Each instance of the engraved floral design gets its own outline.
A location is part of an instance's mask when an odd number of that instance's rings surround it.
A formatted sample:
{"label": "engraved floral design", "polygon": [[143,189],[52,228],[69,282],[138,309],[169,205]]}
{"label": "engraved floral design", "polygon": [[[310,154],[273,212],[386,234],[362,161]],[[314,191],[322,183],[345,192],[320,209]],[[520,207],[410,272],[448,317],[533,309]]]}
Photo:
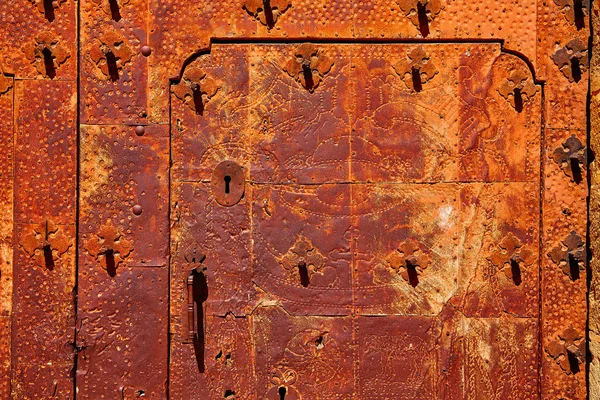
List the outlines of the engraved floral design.
{"label": "engraved floral design", "polygon": [[281,258],[280,262],[285,271],[289,274],[290,281],[300,283],[304,286],[307,286],[314,274],[320,272],[325,266],[326,259],[313,245],[306,237],[300,237],[290,249]]}
{"label": "engraved floral design", "polygon": [[319,48],[311,44],[302,44],[297,49],[293,56],[283,68],[287,73],[304,87],[312,93],[319,85],[325,76],[331,69],[334,64]]}
{"label": "engraved floral design", "polygon": [[202,115],[205,106],[208,102],[218,91],[220,87],[219,83],[208,75],[205,71],[197,67],[188,67],[184,73],[181,82],[173,87],[173,93],[181,100],[192,110]]}
{"label": "engraved floral design", "polygon": [[243,6],[244,9],[259,22],[271,29],[282,14],[286,12],[291,5],[290,0],[246,0]]}
{"label": "engraved floral design", "polygon": [[567,79],[571,82],[578,82],[581,78],[581,73],[586,71],[589,66],[588,53],[587,44],[583,42],[579,37],[570,41],[562,48],[556,51],[551,57],[554,62]]}
{"label": "engraved floral design", "polygon": [[91,256],[93,256],[100,265],[112,275],[116,270],[125,260],[133,250],[132,245],[116,227],[110,224],[106,224],[99,229],[98,233],[92,236],[86,243],[85,248]]}
{"label": "engraved floral design", "polygon": [[511,232],[508,232],[500,241],[495,249],[488,258],[491,263],[509,279],[513,281],[516,285],[520,285],[521,281],[521,270],[523,266],[531,264],[534,258],[533,252],[523,247],[523,243]]}
{"label": "engraved floral design", "polygon": [[34,261],[35,265],[40,266],[45,266],[51,270],[62,255],[66,253],[71,246],[68,239],[63,233],[60,228],[51,221],[47,219],[45,222],[35,226],[24,238],[21,245],[24,250]]}
{"label": "engraved floral design", "polygon": [[403,242],[388,256],[387,261],[390,267],[403,278],[403,279],[414,287],[418,284],[418,277],[427,269],[431,262],[430,258],[426,252],[426,247],[420,243],[412,239],[408,239]]}
{"label": "engraved floral design", "polygon": [[116,31],[112,30],[107,32],[98,39],[99,43],[91,48],[90,55],[91,59],[105,76],[115,81],[119,79],[118,71],[122,70],[126,63],[130,61],[133,55],[133,51],[123,36]]}
{"label": "engraved floral design", "polygon": [[584,336],[572,327],[568,327],[565,331],[558,335],[558,338],[550,343],[546,348],[547,353],[563,370],[568,375],[579,372],[579,365],[585,362],[585,355],[586,349]]}
{"label": "engraved floral design", "polygon": [[34,43],[29,43],[25,45],[23,50],[26,56],[34,66],[39,73],[47,77],[54,77],[49,75],[49,70],[57,70],[70,56],[66,49],[62,45],[57,37],[52,32],[44,31],[37,36]]}
{"label": "engraved floral design", "polygon": [[522,104],[532,100],[539,88],[534,83],[529,73],[522,69],[514,69],[509,74],[506,80],[502,83],[498,89],[498,91],[515,109],[522,108]]}
{"label": "engraved floral design", "polygon": [[[411,50],[404,59],[397,61],[393,66],[394,70],[402,79],[408,88],[413,90],[420,91],[420,87],[415,87],[415,85],[421,85],[431,80],[439,72],[435,64],[431,62],[430,57],[421,45]],[[415,78],[418,78],[418,83],[415,82]]]}
{"label": "engraved floral design", "polygon": [[581,167],[587,165],[587,149],[575,135],[572,135],[559,147],[553,152],[553,159],[560,167],[563,172],[569,177],[574,178],[574,168],[578,171],[580,171]]}
{"label": "engraved floral design", "polygon": [[581,237],[573,230],[562,242],[551,250],[548,254],[552,261],[562,269],[563,273],[571,278],[571,280],[575,280],[579,278],[579,272],[585,270],[586,253],[585,244]]}

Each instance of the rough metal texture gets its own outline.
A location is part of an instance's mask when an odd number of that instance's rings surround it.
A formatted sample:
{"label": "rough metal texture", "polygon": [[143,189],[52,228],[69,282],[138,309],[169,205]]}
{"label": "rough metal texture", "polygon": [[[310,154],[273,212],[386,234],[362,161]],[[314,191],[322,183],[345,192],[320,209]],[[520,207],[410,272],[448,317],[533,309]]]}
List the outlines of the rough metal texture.
{"label": "rough metal texture", "polygon": [[[600,368],[596,356],[600,333],[597,300],[590,292],[590,333],[586,333],[587,283],[596,264],[586,246],[598,242],[595,217],[587,231],[588,168],[597,135],[588,144],[587,94],[590,71],[598,70],[598,59],[589,60],[589,17],[599,18],[589,1],[345,0],[224,0],[195,2],[175,0],[19,0],[0,5],[0,234],[0,398],[163,399],[475,398],[586,398],[586,376],[590,377],[590,398],[599,397]],[[597,82],[592,80],[592,104],[596,103]],[[600,202],[592,192],[591,209]],[[591,120],[599,119],[592,105]]]}

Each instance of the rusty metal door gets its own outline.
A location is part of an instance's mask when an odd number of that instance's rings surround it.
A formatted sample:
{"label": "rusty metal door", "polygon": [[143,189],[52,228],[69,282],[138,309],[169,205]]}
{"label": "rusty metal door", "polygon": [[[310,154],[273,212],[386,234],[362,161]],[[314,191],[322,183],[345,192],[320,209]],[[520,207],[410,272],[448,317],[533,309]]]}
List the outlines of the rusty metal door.
{"label": "rusty metal door", "polygon": [[18,0],[0,6],[0,151],[5,157],[0,165],[0,399],[59,399],[465,399],[586,398],[590,360],[586,343],[589,258],[587,248],[589,35],[590,1],[340,0],[223,0],[192,2],[177,0]]}
{"label": "rusty metal door", "polygon": [[177,398],[354,398],[423,399],[459,397],[514,398],[538,388],[540,169],[541,92],[527,64],[515,55],[504,53],[498,43],[358,44],[305,44],[214,43],[210,51],[186,65],[181,81],[172,87],[171,104],[172,147],[171,248],[171,395]]}

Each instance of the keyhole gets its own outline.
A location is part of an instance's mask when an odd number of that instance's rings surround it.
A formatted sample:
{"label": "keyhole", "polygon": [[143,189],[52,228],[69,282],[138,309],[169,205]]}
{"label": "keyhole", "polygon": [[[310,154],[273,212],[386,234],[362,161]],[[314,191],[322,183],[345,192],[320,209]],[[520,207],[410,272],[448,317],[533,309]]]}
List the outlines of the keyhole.
{"label": "keyhole", "polygon": [[231,176],[227,175],[224,177],[225,187],[225,194],[229,194],[230,192],[230,184],[232,179]]}
{"label": "keyhole", "polygon": [[56,75],[56,71],[54,65],[54,61],[53,59],[51,50],[45,47],[42,51],[43,56],[44,60],[44,63],[46,74],[50,79],[53,79]]}
{"label": "keyhole", "polygon": [[278,391],[280,400],[285,400],[285,397],[287,393],[287,388],[282,386],[278,388]]}

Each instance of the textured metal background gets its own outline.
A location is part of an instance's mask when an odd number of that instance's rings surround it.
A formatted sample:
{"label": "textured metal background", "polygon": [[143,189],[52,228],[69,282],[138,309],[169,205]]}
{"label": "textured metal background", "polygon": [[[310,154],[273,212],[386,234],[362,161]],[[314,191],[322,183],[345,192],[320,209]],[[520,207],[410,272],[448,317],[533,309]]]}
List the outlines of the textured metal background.
{"label": "textured metal background", "polygon": [[[588,109],[590,2],[569,0],[529,1],[402,0],[338,1],[250,0],[190,2],[170,0],[17,0],[0,6],[0,398],[153,398],[228,399],[284,398],[586,398],[590,356],[586,349],[588,271],[587,218]],[[223,161],[236,162],[243,170],[243,196],[219,192],[227,175],[212,172]]]}

